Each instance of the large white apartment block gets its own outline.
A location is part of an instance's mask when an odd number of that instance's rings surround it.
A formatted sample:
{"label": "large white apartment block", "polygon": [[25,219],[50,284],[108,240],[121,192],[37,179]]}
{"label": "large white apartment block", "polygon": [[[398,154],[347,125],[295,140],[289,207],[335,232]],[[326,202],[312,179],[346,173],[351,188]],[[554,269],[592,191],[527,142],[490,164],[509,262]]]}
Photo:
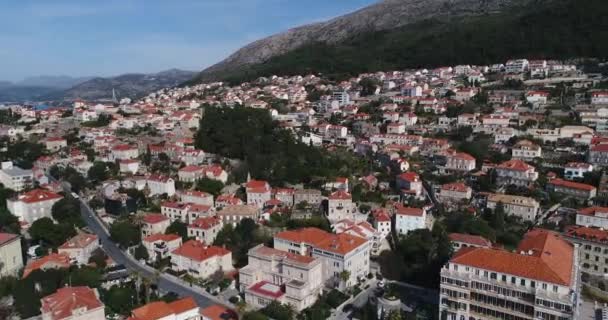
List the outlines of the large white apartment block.
{"label": "large white apartment block", "polygon": [[339,221],[339,220],[352,218],[354,213],[354,207],[352,201],[352,196],[347,192],[342,190],[338,190],[330,195],[328,198],[328,217],[330,221]]}
{"label": "large white apartment block", "polygon": [[148,188],[150,196],[166,194],[170,197],[176,193],[175,185],[175,181],[171,178],[167,176],[157,175],[149,175],[146,179],[146,187]]}
{"label": "large white apartment block", "polygon": [[487,200],[487,208],[495,209],[499,203],[502,203],[505,213],[509,215],[513,215],[521,218],[526,221],[534,222],[540,212],[540,206],[539,202],[532,198],[527,197],[502,194],[489,194]]}
{"label": "large white apartment block", "polygon": [[232,253],[228,250],[224,248],[215,246],[211,246],[195,240],[191,240],[184,243],[177,249],[170,253],[171,261],[171,269],[177,272],[184,271],[196,278],[206,278],[218,271],[226,273],[234,270],[232,263]]}
{"label": "large white apartment block", "polygon": [[1,166],[0,175],[0,183],[6,188],[11,189],[17,191],[21,191],[32,186],[34,179],[32,170],[25,170],[13,165],[9,160],[8,162],[2,162]]}
{"label": "large white apartment block", "polygon": [[99,240],[97,236],[93,234],[80,233],[75,236],[67,241],[57,249],[59,254],[67,254],[70,258],[70,262],[74,264],[83,265],[87,265],[94,251],[99,248]]}
{"label": "large white apartment block", "polygon": [[19,235],[13,234],[4,233],[0,233],[0,261],[2,261],[3,265],[0,269],[0,277],[9,276],[16,276],[21,268],[23,268],[24,264],[22,256],[21,243]]}
{"label": "large white apartment block", "polygon": [[395,205],[395,229],[398,234],[405,235],[411,231],[427,228],[427,214],[425,209],[421,208],[417,208],[405,207],[401,204]]}
{"label": "large white apartment block", "polygon": [[440,318],[452,320],[510,319],[519,320],[554,319],[573,320],[578,318],[578,249],[556,233],[541,229],[535,229],[526,234],[515,252],[492,248],[483,248],[469,247],[459,250],[441,270],[440,299]]}
{"label": "large white apartment block", "polygon": [[55,203],[63,198],[61,195],[44,189],[36,189],[19,195],[15,198],[7,199],[7,209],[21,221],[26,222],[30,224],[39,219],[45,217],[52,218],[52,207]]}
{"label": "large white apartment block", "polygon": [[248,265],[239,270],[240,291],[245,293],[245,301],[250,305],[260,308],[273,301],[292,305],[296,311],[300,311],[312,305],[320,294],[323,287],[323,264],[320,259],[308,256],[304,256],[259,245],[250,249],[248,253]]}
{"label": "large white apartment block", "polygon": [[[332,234],[316,228],[304,228],[297,230],[284,231],[275,235],[274,240],[274,247],[279,250],[321,259],[323,263],[323,279],[327,284],[339,286],[342,285],[349,287],[355,284],[357,280],[367,276],[370,270],[369,261],[371,246],[370,242],[366,239],[345,233],[339,234]],[[348,271],[350,277],[345,283],[341,283],[340,274],[345,271]]]}

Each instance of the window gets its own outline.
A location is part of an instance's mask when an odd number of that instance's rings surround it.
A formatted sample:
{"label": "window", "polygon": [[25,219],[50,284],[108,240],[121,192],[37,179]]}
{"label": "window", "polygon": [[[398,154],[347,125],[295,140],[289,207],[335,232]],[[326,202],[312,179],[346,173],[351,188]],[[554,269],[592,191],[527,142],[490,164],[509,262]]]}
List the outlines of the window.
{"label": "window", "polygon": [[516,278],[515,277],[511,277],[511,283],[514,284],[516,283]]}
{"label": "window", "polygon": [[554,284],[553,288],[553,292],[558,292],[558,286],[555,286]]}
{"label": "window", "polygon": [[526,282],[525,279],[520,279],[520,285],[525,286]]}
{"label": "window", "polygon": [[547,289],[547,284],[546,283],[542,283],[542,289],[545,290]]}
{"label": "window", "polygon": [[502,281],[505,282],[507,281],[507,279],[506,275],[502,275]]}

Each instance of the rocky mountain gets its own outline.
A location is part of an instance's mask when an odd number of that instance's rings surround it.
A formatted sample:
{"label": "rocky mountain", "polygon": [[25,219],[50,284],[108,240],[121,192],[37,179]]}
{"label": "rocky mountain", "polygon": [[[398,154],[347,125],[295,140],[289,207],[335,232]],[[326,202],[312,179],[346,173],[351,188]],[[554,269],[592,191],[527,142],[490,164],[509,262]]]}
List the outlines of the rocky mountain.
{"label": "rocky mountain", "polygon": [[112,89],[116,91],[118,98],[137,98],[149,93],[163,88],[176,86],[192,78],[197,73],[175,69],[165,71],[153,74],[126,74],[115,77],[105,78],[97,77],[84,82],[67,89],[51,93],[45,97],[48,100],[73,100],[77,99],[92,100],[112,99]]}
{"label": "rocky mountain", "polygon": [[199,77],[200,80],[211,79],[239,68],[264,62],[274,57],[287,53],[304,45],[314,42],[333,44],[363,33],[393,29],[430,19],[438,19],[442,21],[452,21],[465,17],[497,13],[509,8],[526,5],[532,2],[547,2],[542,0],[384,0],[352,13],[323,22],[299,27],[254,42],[242,48],[223,61],[204,70]]}

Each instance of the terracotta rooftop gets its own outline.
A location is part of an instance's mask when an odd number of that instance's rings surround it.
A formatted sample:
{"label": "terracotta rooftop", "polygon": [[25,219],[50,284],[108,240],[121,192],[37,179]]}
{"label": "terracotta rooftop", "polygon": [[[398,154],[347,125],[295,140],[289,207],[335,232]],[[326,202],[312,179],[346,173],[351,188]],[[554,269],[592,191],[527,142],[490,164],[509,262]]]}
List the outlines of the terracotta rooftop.
{"label": "terracotta rooftop", "polygon": [[191,228],[205,229],[209,229],[220,224],[221,222],[220,218],[214,217],[200,217],[193,221],[189,226]]}
{"label": "terracotta rooftop", "polygon": [[338,190],[330,195],[328,198],[328,199],[333,200],[347,200],[352,199],[352,195],[347,192],[342,190]]}
{"label": "terracotta rooftop", "polygon": [[513,159],[508,161],[504,162],[497,166],[498,169],[503,169],[519,171],[523,171],[534,170],[535,168],[521,160]]}
{"label": "terracotta rooftop", "polygon": [[536,229],[527,233],[517,249],[517,253],[498,249],[478,248],[469,247],[461,249],[449,262],[459,264],[536,280],[568,286],[572,284],[572,271],[574,260],[574,251],[573,246],[556,233],[541,229]]}
{"label": "terracotta rooftop", "polygon": [[143,218],[143,221],[148,224],[154,224],[169,220],[169,218],[161,214],[157,213],[148,213],[150,214],[146,214]]}
{"label": "terracotta rooftop", "polygon": [[4,244],[9,242],[19,237],[19,235],[6,233],[0,233],[0,246],[4,245]]}
{"label": "terracotta rooftop", "polygon": [[142,239],[142,241],[147,242],[154,242],[159,241],[168,242],[177,240],[181,238],[179,235],[173,234],[152,234]]}
{"label": "terracotta rooftop", "polygon": [[32,272],[36,270],[48,268],[64,268],[66,269],[70,267],[70,257],[66,254],[59,254],[53,253],[36,260],[30,261],[26,266],[23,274],[23,278],[25,278]]}
{"label": "terracotta rooftop", "polygon": [[80,233],[75,236],[67,241],[58,248],[61,249],[79,249],[84,248],[88,246],[92,243],[96,241],[97,241],[98,237],[94,234]]}
{"label": "terracotta rooftop", "polygon": [[58,289],[55,293],[47,296],[41,299],[41,312],[44,314],[50,314],[51,320],[72,319],[72,316],[80,316],[79,313],[73,315],[75,309],[84,309],[89,312],[95,309],[105,307],[99,299],[95,290],[88,287],[64,287]]}
{"label": "terracotta rooftop", "polygon": [[234,311],[217,304],[215,304],[204,308],[200,309],[200,313],[205,319],[216,320],[238,320],[238,315]]}
{"label": "terracotta rooftop", "polygon": [[448,238],[452,241],[456,242],[460,242],[476,246],[484,247],[488,247],[488,248],[492,246],[492,244],[489,240],[485,238],[480,236],[460,233],[450,233]]}
{"label": "terracotta rooftop", "polygon": [[17,200],[27,203],[33,203],[45,201],[62,199],[64,197],[59,194],[50,191],[45,189],[35,189],[28,192],[22,194],[18,196]]}
{"label": "terracotta rooftop", "polygon": [[230,251],[224,248],[215,246],[208,246],[199,241],[191,240],[186,242],[181,246],[177,249],[171,253],[178,255],[197,261],[204,261],[213,257],[219,256],[223,256],[231,253]]}
{"label": "terracotta rooftop", "polygon": [[193,298],[188,297],[169,303],[162,301],[152,302],[133,310],[132,315],[129,319],[132,320],[160,320],[172,315],[178,315],[191,310],[198,309],[198,307]]}
{"label": "terracotta rooftop", "polygon": [[591,191],[597,188],[593,186],[588,184],[569,181],[557,178],[558,179],[553,179],[548,182],[548,184],[572,189],[576,189],[588,191]]}

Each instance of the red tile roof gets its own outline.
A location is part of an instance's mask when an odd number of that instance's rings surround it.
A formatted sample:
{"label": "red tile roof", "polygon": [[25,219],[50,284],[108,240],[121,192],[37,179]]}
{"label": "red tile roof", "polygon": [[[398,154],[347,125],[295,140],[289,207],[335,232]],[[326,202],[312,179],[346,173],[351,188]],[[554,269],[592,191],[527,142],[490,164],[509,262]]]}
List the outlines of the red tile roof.
{"label": "red tile roof", "polygon": [[231,253],[230,251],[224,248],[215,246],[207,246],[201,242],[195,240],[191,240],[186,242],[171,253],[178,255],[188,258],[192,260],[200,261],[204,261],[210,258],[217,256],[224,256]]}
{"label": "red tile roof", "polygon": [[173,234],[153,234],[144,238],[142,241],[147,242],[154,242],[159,241],[168,242],[177,240],[181,238],[179,235]]}
{"label": "red tile roof", "polygon": [[604,213],[608,215],[608,207],[604,207],[594,206],[595,207],[590,207],[582,209],[580,209],[577,213],[579,214],[593,216],[597,214],[595,213]]}
{"label": "red tile roof", "polygon": [[567,188],[572,189],[576,189],[588,191],[591,191],[596,189],[596,187],[587,184],[569,181],[557,178],[558,179],[553,179],[548,182],[548,184]]}
{"label": "red tile roof", "polygon": [[455,183],[451,183],[442,185],[441,188],[442,190],[451,191],[462,192],[466,192],[471,189],[470,188],[470,187],[461,182],[457,182]]}
{"label": "red tile roof", "polygon": [[398,176],[399,179],[410,182],[416,182],[420,181],[420,179],[419,175],[413,172],[405,172],[407,173],[403,173]]}
{"label": "red tile roof", "polygon": [[4,245],[6,243],[10,242],[14,239],[18,238],[19,236],[20,235],[5,233],[0,233],[0,246]]}
{"label": "red tile roof", "polygon": [[516,253],[498,249],[478,248],[469,247],[461,249],[449,262],[460,264],[536,280],[568,286],[572,283],[572,272],[574,260],[574,250],[572,245],[554,232],[540,229],[535,229],[526,234],[519,246]]}
{"label": "red tile roof", "polygon": [[56,320],[72,318],[74,310],[83,308],[88,311],[89,311],[104,307],[103,303],[99,300],[95,290],[88,287],[66,287],[62,288],[59,288],[56,293],[47,296],[41,299],[41,312],[44,314],[50,314],[52,320]]}
{"label": "red tile roof", "polygon": [[352,195],[347,192],[342,190],[338,190],[330,195],[328,198],[328,199],[333,200],[345,200],[352,199]]}
{"label": "red tile roof", "polygon": [[202,217],[193,221],[189,226],[191,228],[205,229],[206,230],[218,225],[221,223],[221,219],[220,219],[216,217]]}
{"label": "red tile roof", "polygon": [[289,230],[280,232],[275,235],[275,238],[281,239],[296,243],[304,243],[310,245],[315,245],[331,234],[321,229],[311,227],[309,228],[305,228],[294,230]]}
{"label": "red tile roof", "polygon": [[162,301],[152,302],[133,310],[132,315],[129,319],[132,320],[158,320],[171,315],[176,315],[199,308],[192,297],[188,297],[169,303]]}
{"label": "red tile roof", "polygon": [[285,259],[288,261],[292,261],[301,264],[309,264],[317,260],[313,257],[300,255],[268,247],[261,245],[252,249],[255,253],[259,255],[269,257],[273,257],[276,259]]}
{"label": "red tile roof", "polygon": [[66,254],[59,254],[53,253],[36,260],[30,261],[26,266],[23,274],[23,278],[25,278],[32,272],[39,269],[44,269],[51,266],[54,267],[65,268],[65,269],[69,268],[70,264],[70,257]]}
{"label": "red tile roof", "polygon": [[579,226],[570,226],[566,231],[566,235],[575,238],[583,239],[595,242],[599,242],[604,243],[608,241],[608,231],[599,228]]}
{"label": "red tile roof", "polygon": [[515,159],[514,159],[504,162],[497,166],[497,168],[502,169],[512,170],[519,171],[523,171],[534,170],[535,168],[521,160]]}
{"label": "red tile roof", "polygon": [[62,199],[63,196],[45,189],[35,189],[28,192],[22,194],[18,196],[18,200],[27,203],[33,203],[52,200]]}
{"label": "red tile roof", "polygon": [[169,220],[169,218],[161,214],[157,213],[150,213],[146,215],[143,218],[144,223],[150,224],[154,224]]}
{"label": "red tile roof", "polygon": [[257,294],[276,299],[284,295],[284,291],[280,286],[273,284],[267,281],[260,281],[247,289]]}
{"label": "red tile roof", "polygon": [[366,243],[368,241],[365,239],[360,237],[345,233],[335,235],[331,234],[316,245],[315,248],[322,250],[344,255],[348,254],[348,253]]}
{"label": "red tile roof", "polygon": [[449,236],[450,241],[456,242],[460,242],[476,246],[484,247],[488,247],[488,248],[492,246],[492,243],[487,239],[483,237],[475,235],[464,234],[460,233],[450,233]]}
{"label": "red tile roof", "polygon": [[200,313],[204,319],[215,320],[238,320],[238,315],[234,311],[217,304],[215,304],[208,307],[200,309]]}
{"label": "red tile roof", "polygon": [[406,207],[400,204],[396,204],[395,207],[395,211],[398,215],[417,216],[423,216],[424,212],[424,210],[420,208],[418,208]]}
{"label": "red tile roof", "polygon": [[95,234],[80,233],[67,241],[58,248],[61,249],[79,249],[84,248],[88,246],[92,243],[98,240],[98,238]]}

